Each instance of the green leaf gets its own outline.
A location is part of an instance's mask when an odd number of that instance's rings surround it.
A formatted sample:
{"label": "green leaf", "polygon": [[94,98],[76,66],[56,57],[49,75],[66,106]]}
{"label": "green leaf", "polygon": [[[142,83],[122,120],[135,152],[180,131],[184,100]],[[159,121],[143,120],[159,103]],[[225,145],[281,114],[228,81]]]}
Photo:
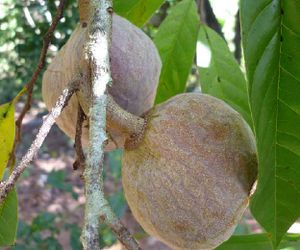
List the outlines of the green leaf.
{"label": "green leaf", "polygon": [[6,246],[14,244],[16,236],[18,219],[18,205],[17,194],[15,189],[13,189],[8,195],[4,201],[0,206],[0,246]]}
{"label": "green leaf", "polygon": [[211,53],[211,58],[209,66],[206,68],[203,67],[199,68],[201,87],[202,91],[223,100],[231,106],[241,114],[251,127],[252,125],[252,120],[248,100],[247,86],[245,78],[238,64],[233,55],[230,51],[225,41],[213,30],[206,26],[202,25],[199,31],[198,41],[207,46]]}
{"label": "green leaf", "polygon": [[123,154],[123,150],[118,149],[107,153],[108,159],[108,164],[110,168],[111,174],[113,178],[115,183],[119,183],[119,181],[121,178],[121,168],[122,162],[121,164]]}
{"label": "green leaf", "polygon": [[55,224],[55,219],[57,215],[47,212],[42,212],[39,214],[32,220],[31,227],[32,232],[39,232],[39,233],[44,230],[48,230],[47,229],[53,232],[59,232],[61,228],[57,228]]}
{"label": "green leaf", "polygon": [[69,243],[72,249],[73,250],[82,250],[83,248],[80,239],[81,234],[81,230],[76,224],[72,224],[68,227],[68,231],[70,232],[70,239]]}
{"label": "green leaf", "polygon": [[187,80],[193,61],[195,54],[197,38],[200,23],[196,5],[194,0],[184,0],[171,8],[170,13],[161,25],[154,39],[154,41],[159,51],[163,64],[161,72],[156,100],[156,104],[164,101],[176,94],[181,93],[185,90]]}
{"label": "green leaf", "polygon": [[71,193],[73,198],[76,199],[78,199],[78,195],[77,193],[73,191],[73,186],[69,183],[66,180],[66,172],[63,170],[53,170],[48,174],[47,183],[49,185],[54,188],[56,188],[63,191]]}
{"label": "green leaf", "polygon": [[[254,250],[252,249],[259,250],[271,250],[273,249],[272,244],[270,237],[268,237],[268,234],[254,234],[252,235],[232,236],[231,238],[220,246],[215,249],[218,250]],[[294,234],[289,234],[291,235],[286,235],[282,241],[278,249],[295,250],[299,250],[300,248],[300,235],[298,234],[292,235]]]}
{"label": "green leaf", "polygon": [[123,191],[119,191],[114,193],[108,197],[109,204],[111,205],[112,209],[115,213],[118,218],[122,218],[125,213],[127,208],[126,201],[124,196]]}
{"label": "green leaf", "polygon": [[300,215],[300,101],[300,14],[300,0],[262,0],[258,1],[248,0],[242,0],[241,8],[242,38],[243,42],[245,62],[249,84],[250,103],[253,117],[259,157],[259,172],[257,189],[251,203],[251,211],[260,224],[271,234],[273,244],[278,245],[281,239],[290,226]]}
{"label": "green leaf", "polygon": [[139,27],[142,27],[148,20],[153,14],[162,4],[165,0],[125,0],[127,1],[121,0],[114,0],[114,8],[116,12],[117,13],[130,21],[134,24]]}
{"label": "green leaf", "polygon": [[10,154],[13,147],[14,140],[15,134],[15,130],[14,111],[14,107],[13,103],[7,103],[0,106],[0,149],[1,147],[0,156],[0,180],[3,178],[4,172],[9,159]]}

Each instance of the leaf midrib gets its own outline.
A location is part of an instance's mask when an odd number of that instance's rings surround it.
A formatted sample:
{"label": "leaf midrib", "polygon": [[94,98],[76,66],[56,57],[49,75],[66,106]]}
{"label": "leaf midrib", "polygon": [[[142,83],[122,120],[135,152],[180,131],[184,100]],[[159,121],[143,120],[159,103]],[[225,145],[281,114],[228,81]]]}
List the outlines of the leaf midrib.
{"label": "leaf midrib", "polygon": [[[275,243],[276,247],[279,243],[278,241],[277,243],[277,178],[277,168],[278,164],[277,159],[278,136],[278,126],[279,106],[279,93],[280,89],[281,71],[281,67],[282,47],[282,39],[279,39],[279,44],[280,42],[279,49],[278,70],[277,88],[276,109],[275,133],[275,153],[274,151],[275,156],[275,160],[274,179],[274,199],[275,204],[274,211],[275,215],[274,224],[274,234]],[[279,38],[283,36],[282,30],[283,26],[283,18],[281,12],[279,8],[280,19],[279,36]],[[284,8],[283,7],[281,3],[281,0],[279,0],[280,8]]]}

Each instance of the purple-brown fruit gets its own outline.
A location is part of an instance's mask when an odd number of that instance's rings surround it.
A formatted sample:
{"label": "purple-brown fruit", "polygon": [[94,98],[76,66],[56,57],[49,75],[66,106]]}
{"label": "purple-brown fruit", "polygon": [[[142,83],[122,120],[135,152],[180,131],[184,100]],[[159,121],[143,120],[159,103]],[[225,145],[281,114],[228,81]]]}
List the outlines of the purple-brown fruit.
{"label": "purple-brown fruit", "polygon": [[136,219],[149,234],[156,237],[174,249],[187,250],[213,249],[229,238],[247,206],[251,190],[257,174],[257,165],[255,141],[251,130],[239,114],[221,100],[207,95],[196,93],[178,95],[155,107],[150,115],[143,139],[136,149],[126,149],[123,158],[122,179],[126,199]]}
{"label": "purple-brown fruit", "polygon": [[[110,51],[113,83],[112,87],[109,87],[108,92],[112,95],[114,99],[121,107],[129,112],[139,116],[153,106],[160,74],[161,64],[160,58],[156,48],[151,39],[138,28],[125,19],[119,16],[114,14],[112,26],[112,43]],[[88,39],[88,30],[79,24],[76,28],[67,42],[58,53],[49,66],[43,76],[43,82],[42,95],[48,109],[50,110],[54,105],[59,96],[70,81],[74,80],[79,74],[88,75],[88,63],[85,57],[85,51],[84,47]],[[90,87],[87,80],[86,85],[82,92],[72,97],[68,105],[57,120],[58,126],[69,136],[74,139],[76,125],[78,100],[86,113],[88,115],[89,101],[87,97],[90,92]],[[125,138],[122,130],[118,128],[118,124],[108,124],[107,130],[109,135],[113,140],[109,140],[109,142],[105,149],[110,150],[119,147],[123,147]],[[88,127],[85,122],[82,139],[85,146],[88,140]],[[116,147],[115,142],[118,144]]]}

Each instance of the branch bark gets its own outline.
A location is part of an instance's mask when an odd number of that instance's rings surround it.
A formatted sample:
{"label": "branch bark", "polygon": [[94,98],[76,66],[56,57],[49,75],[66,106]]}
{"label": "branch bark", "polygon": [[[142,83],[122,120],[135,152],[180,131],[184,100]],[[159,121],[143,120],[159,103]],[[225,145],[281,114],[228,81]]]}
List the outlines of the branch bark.
{"label": "branch bark", "polygon": [[84,249],[91,250],[100,250],[99,239],[99,234],[100,218],[116,232],[119,239],[127,248],[133,250],[140,249],[137,243],[130,235],[126,228],[118,220],[104,196],[103,179],[103,170],[104,146],[107,140],[106,131],[106,112],[108,100],[106,93],[106,87],[112,83],[110,67],[109,49],[111,44],[112,20],[112,0],[89,0],[89,14],[90,20],[88,24],[89,34],[89,40],[87,48],[87,57],[89,61],[90,71],[90,76],[92,88],[91,104],[89,112],[89,145],[87,159],[84,173],[86,202],[85,207],[84,225],[82,230],[81,239]]}
{"label": "branch bark", "polygon": [[89,5],[89,12],[91,20],[88,25],[89,31],[89,41],[87,47],[87,52],[89,61],[92,89],[91,104],[89,112],[89,145],[87,159],[84,173],[86,202],[85,207],[84,225],[82,230],[81,239],[84,249],[91,250],[100,250],[99,240],[100,214],[104,207],[109,206],[103,195],[103,163],[104,153],[103,149],[107,139],[106,134],[106,107],[107,105],[106,86],[111,83],[111,78],[109,58],[109,49],[111,40],[112,18],[111,14],[108,10],[112,9],[112,0],[90,0]]}
{"label": "branch bark", "polygon": [[70,99],[74,93],[78,89],[79,81],[75,81],[70,83],[68,87],[64,90],[62,94],[58,99],[55,105],[45,119],[35,139],[27,152],[23,157],[19,165],[14,169],[12,173],[7,180],[1,183],[0,188],[0,203],[2,203],[14,186],[21,175],[37,153],[49,132],[54,123],[56,118],[60,115],[63,109],[67,104]]}

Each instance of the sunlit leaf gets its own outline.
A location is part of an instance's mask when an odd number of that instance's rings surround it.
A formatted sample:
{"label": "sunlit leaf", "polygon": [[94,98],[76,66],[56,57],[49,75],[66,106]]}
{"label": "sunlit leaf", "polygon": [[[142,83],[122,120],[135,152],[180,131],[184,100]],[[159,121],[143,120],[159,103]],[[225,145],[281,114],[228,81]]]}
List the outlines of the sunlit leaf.
{"label": "sunlit leaf", "polygon": [[125,0],[127,1],[121,0],[114,0],[114,8],[116,12],[117,13],[130,21],[134,24],[139,27],[143,26],[153,14],[162,4],[165,0]]}
{"label": "sunlit leaf", "polygon": [[[271,238],[267,236],[269,235],[267,234],[252,234],[254,235],[249,235],[233,236],[227,241],[220,246],[215,249],[217,250],[273,250]],[[300,248],[300,235],[296,234],[294,235],[290,234],[285,236],[282,241],[278,248],[278,249],[295,250],[299,250]]]}
{"label": "sunlit leaf", "polygon": [[0,180],[3,178],[4,172],[9,159],[10,154],[13,146],[15,134],[15,130],[14,111],[14,105],[11,103],[7,103],[0,106],[0,159]]}
{"label": "sunlit leaf", "polygon": [[190,72],[195,54],[197,38],[199,27],[199,17],[197,13],[197,7],[194,0],[184,0],[171,8],[170,13],[161,25],[154,39],[154,41],[159,51],[163,64],[161,72],[159,85],[157,94],[156,103],[162,102],[175,95],[184,91],[186,86],[187,79]]}
{"label": "sunlit leaf", "polygon": [[[202,25],[199,31],[198,41],[207,47],[211,53],[210,62],[207,68],[203,67],[199,68],[201,88],[203,92],[214,96],[223,100],[240,113],[248,123],[248,124],[252,126],[252,121],[249,108],[247,88],[245,77],[233,55],[230,51],[225,41],[213,30],[206,26]],[[199,54],[200,58],[203,55]]]}

